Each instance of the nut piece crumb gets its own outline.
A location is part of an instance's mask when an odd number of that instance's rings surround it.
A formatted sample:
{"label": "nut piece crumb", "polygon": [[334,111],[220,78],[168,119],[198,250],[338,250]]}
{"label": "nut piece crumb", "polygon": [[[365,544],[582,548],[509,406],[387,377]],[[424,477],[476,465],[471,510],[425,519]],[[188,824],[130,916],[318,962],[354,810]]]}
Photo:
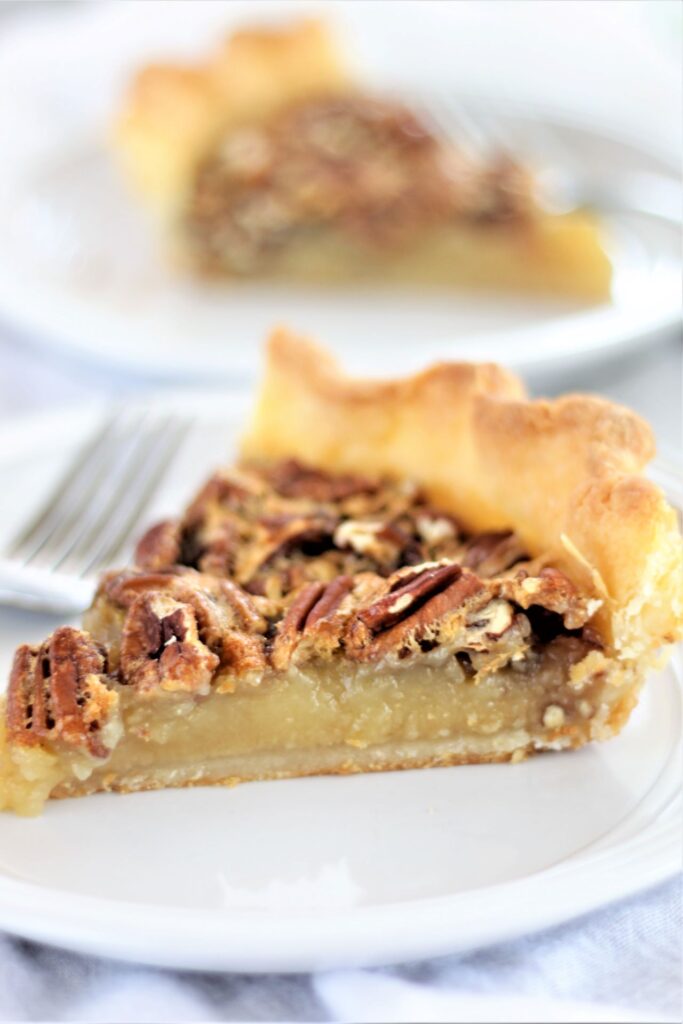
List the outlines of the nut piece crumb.
{"label": "nut piece crumb", "polygon": [[565,713],[562,707],[556,704],[550,704],[545,710],[543,717],[543,725],[548,728],[553,729],[559,728],[563,726],[565,722]]}
{"label": "nut piece crumb", "polygon": [[593,707],[588,700],[581,700],[578,704],[578,710],[582,717],[588,719],[593,715]]}
{"label": "nut piece crumb", "polygon": [[511,764],[518,764],[527,759],[527,751],[523,748],[517,748],[512,754],[510,761]]}

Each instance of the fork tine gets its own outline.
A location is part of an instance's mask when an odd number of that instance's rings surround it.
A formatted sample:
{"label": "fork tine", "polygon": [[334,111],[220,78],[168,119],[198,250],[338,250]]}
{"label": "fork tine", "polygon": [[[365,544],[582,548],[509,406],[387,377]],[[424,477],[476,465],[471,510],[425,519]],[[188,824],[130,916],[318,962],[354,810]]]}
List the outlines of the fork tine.
{"label": "fork tine", "polygon": [[514,158],[519,151],[519,140],[515,138],[509,122],[494,113],[489,109],[482,109],[477,111],[476,115],[480,125],[482,133],[486,137],[489,150],[499,154],[506,154]]}
{"label": "fork tine", "polygon": [[425,111],[433,126],[439,133],[457,144],[457,147],[475,157],[480,157],[486,153],[489,148],[489,141],[486,134],[482,129],[479,121],[466,102],[446,95],[435,96],[425,106]]}
{"label": "fork tine", "polygon": [[151,470],[144,486],[137,491],[132,491],[128,501],[121,503],[110,537],[103,538],[101,545],[81,571],[82,576],[112,562],[126,545],[132,531],[155,494],[191,425],[191,420],[182,420],[171,424],[163,434],[150,460]]}
{"label": "fork tine", "polygon": [[59,524],[73,509],[74,496],[93,484],[102,474],[106,468],[102,455],[108,447],[120,424],[123,415],[121,409],[108,417],[90,441],[85,444],[71,463],[64,477],[60,478],[56,486],[30,522],[11,542],[6,552],[7,557],[28,561],[40,550]]}
{"label": "fork tine", "polygon": [[149,428],[137,430],[122,455],[111,469],[104,486],[87,509],[71,539],[70,545],[60,551],[52,567],[56,571],[80,575],[85,565],[89,564],[95,553],[111,534],[119,517],[121,505],[126,502],[128,496],[135,493],[145,485],[146,466],[153,463],[157,447],[172,423],[171,417],[152,420]]}
{"label": "fork tine", "polygon": [[125,417],[119,428],[109,440],[108,445],[98,449],[100,464],[82,491],[76,486],[70,486],[70,501],[63,510],[62,516],[37,550],[26,560],[26,564],[54,571],[82,538],[100,521],[102,514],[112,500],[140,441],[145,435],[142,430],[147,414]]}
{"label": "fork tine", "polygon": [[421,99],[420,113],[427,124],[457,145],[459,149],[476,158],[484,158],[503,153],[515,157],[520,151],[519,139],[507,120],[499,115],[484,102],[462,97],[455,98],[449,93],[433,93]]}

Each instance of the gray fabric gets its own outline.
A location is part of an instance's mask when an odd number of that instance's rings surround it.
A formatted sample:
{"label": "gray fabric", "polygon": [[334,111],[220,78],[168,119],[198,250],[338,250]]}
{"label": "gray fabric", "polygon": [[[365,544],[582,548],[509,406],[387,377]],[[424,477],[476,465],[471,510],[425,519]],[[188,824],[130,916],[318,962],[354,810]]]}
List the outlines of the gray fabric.
{"label": "gray fabric", "polygon": [[[331,972],[310,976],[189,974],[148,969],[78,956],[8,937],[0,937],[0,1021],[182,1022],[188,1021],[431,1020],[470,1020],[479,1006],[482,1020],[487,1020],[487,1008],[505,1005],[524,1014],[516,1019],[588,1020],[592,1019],[664,1021],[679,1019],[682,989],[681,882],[679,877],[639,896],[546,932],[464,955],[382,969]],[[593,1004],[586,1009],[571,1004]]]}

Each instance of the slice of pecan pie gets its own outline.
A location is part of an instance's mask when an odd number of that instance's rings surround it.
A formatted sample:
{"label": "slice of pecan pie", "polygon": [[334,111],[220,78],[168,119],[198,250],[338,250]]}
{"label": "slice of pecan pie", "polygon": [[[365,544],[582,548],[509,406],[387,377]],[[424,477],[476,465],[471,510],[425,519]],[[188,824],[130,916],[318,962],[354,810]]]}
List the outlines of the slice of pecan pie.
{"label": "slice of pecan pie", "polygon": [[194,66],[149,66],[136,77],[120,117],[116,135],[118,148],[133,181],[169,228],[172,246],[183,262],[200,271],[236,278],[262,277],[309,282],[379,281],[444,286],[479,285],[561,293],[591,300],[606,298],[610,283],[610,267],[593,220],[583,214],[553,215],[537,200],[531,174],[507,156],[476,157],[436,134],[418,115],[398,102],[369,95],[354,84],[322,25],[306,21],[287,30],[238,32],[207,62]]}
{"label": "slice of pecan pie", "polygon": [[654,653],[679,637],[683,615],[682,548],[674,513],[656,487],[637,473],[652,452],[651,432],[633,413],[594,397],[571,396],[551,402],[526,400],[517,379],[492,365],[442,364],[404,382],[351,381],[316,347],[281,332],[272,339],[264,386],[238,467],[217,471],[178,520],[157,524],[141,538],[133,567],[104,575],[82,630],[61,627],[40,646],[18,649],[0,725],[0,805],[31,814],[49,797],[293,776],[523,759],[535,751],[572,748],[617,734],[627,719]]}

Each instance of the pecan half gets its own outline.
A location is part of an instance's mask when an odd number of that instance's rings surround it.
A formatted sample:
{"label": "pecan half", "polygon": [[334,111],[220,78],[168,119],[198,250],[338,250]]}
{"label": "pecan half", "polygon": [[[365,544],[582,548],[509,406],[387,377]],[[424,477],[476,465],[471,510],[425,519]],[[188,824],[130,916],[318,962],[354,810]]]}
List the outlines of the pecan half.
{"label": "pecan half", "polygon": [[107,592],[111,598],[127,609],[144,594],[164,595],[192,609],[201,641],[218,657],[222,668],[229,668],[234,675],[253,671],[265,666],[264,637],[268,624],[263,612],[257,605],[257,600],[231,580],[208,577],[190,570],[182,574],[119,574],[108,581]]}
{"label": "pecan half", "polygon": [[353,580],[347,576],[340,576],[327,585],[317,582],[306,585],[298,594],[278,626],[271,650],[271,663],[276,670],[281,671],[287,668],[298,645],[304,635],[310,636],[314,630],[318,635],[327,627],[327,646],[339,644],[343,624],[333,622],[342,602],[353,586]]}
{"label": "pecan half", "polygon": [[156,570],[170,566],[180,561],[181,545],[181,530],[177,521],[167,520],[154,525],[145,532],[135,548],[134,560],[136,565],[147,570]]}
{"label": "pecan half", "polygon": [[327,620],[336,613],[345,596],[352,589],[353,581],[350,576],[339,576],[325,587],[323,592],[310,610],[306,617],[304,627],[307,630],[317,626],[322,622]]}
{"label": "pecan half", "polygon": [[224,633],[221,643],[220,665],[222,670],[229,669],[231,678],[262,670],[268,665],[265,650],[265,637],[260,635],[241,632],[237,630],[229,629]]}
{"label": "pecan half", "polygon": [[399,573],[385,596],[358,611],[345,637],[346,651],[352,658],[375,658],[391,653],[400,654],[403,650],[413,648],[424,640],[437,640],[440,621],[449,614],[465,606],[470,600],[484,592],[484,586],[476,576],[463,570],[456,562],[443,565],[416,568]]}
{"label": "pecan half", "polygon": [[430,596],[445,588],[461,576],[461,567],[455,563],[426,568],[419,567],[405,575],[401,575],[397,581],[390,586],[389,593],[358,613],[358,619],[373,631],[383,630],[408,617]]}
{"label": "pecan half", "polygon": [[111,752],[101,732],[117,708],[118,696],[106,684],[104,675],[106,666],[102,652],[86,633],[69,627],[60,627],[39,649],[24,645],[16,651],[10,678],[7,706],[7,721],[9,734],[14,743],[29,745],[60,741],[70,747],[84,750],[93,757],[104,758]]}
{"label": "pecan half", "polygon": [[219,664],[219,658],[199,639],[196,612],[190,605],[180,603],[166,593],[141,594],[131,605],[123,627],[121,650],[121,670],[123,681],[136,687],[142,692],[152,692],[160,688],[166,691],[184,691],[200,695],[209,693],[213,676]]}

